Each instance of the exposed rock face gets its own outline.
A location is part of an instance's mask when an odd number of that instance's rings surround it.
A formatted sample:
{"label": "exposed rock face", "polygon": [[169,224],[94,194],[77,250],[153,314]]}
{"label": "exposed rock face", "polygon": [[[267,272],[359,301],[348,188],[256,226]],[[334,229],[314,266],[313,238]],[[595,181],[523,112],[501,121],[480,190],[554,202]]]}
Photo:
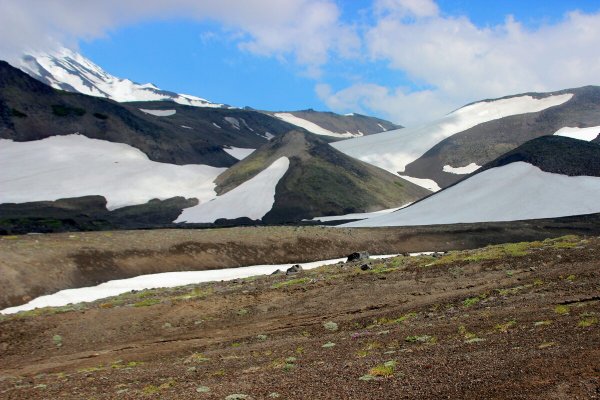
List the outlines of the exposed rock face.
{"label": "exposed rock face", "polygon": [[303,269],[300,265],[296,264],[286,270],[286,275],[290,275],[302,272],[303,270]]}
{"label": "exposed rock face", "polygon": [[355,252],[349,255],[348,256],[347,262],[352,262],[362,260],[366,260],[370,258],[370,257],[369,253],[365,251],[360,251],[362,252]]}

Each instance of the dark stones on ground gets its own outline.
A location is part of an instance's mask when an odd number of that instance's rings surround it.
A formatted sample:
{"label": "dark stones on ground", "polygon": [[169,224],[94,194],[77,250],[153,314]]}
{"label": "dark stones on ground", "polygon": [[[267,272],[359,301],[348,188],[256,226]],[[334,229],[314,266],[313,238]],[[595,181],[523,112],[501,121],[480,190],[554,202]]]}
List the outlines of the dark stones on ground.
{"label": "dark stones on ground", "polygon": [[296,274],[297,273],[302,272],[303,268],[300,265],[296,264],[286,270],[286,275]]}
{"label": "dark stones on ground", "polygon": [[355,252],[349,255],[348,256],[347,262],[352,262],[356,261],[369,259],[370,256],[368,252],[364,251],[360,251],[362,252]]}
{"label": "dark stones on ground", "polygon": [[373,268],[368,264],[364,264],[362,265],[361,265],[360,269],[363,271],[371,270]]}
{"label": "dark stones on ground", "polygon": [[271,273],[271,275],[276,275],[284,273],[279,269],[276,270]]}

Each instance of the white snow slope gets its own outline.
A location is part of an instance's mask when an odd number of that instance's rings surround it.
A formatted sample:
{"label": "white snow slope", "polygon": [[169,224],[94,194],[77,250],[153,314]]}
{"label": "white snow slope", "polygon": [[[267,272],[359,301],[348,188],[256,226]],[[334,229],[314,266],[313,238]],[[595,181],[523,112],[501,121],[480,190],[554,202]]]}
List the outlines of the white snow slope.
{"label": "white snow slope", "polygon": [[179,196],[198,198],[201,203],[216,197],[213,180],[226,169],[202,165],[175,165],[151,161],[143,152],[126,144],[116,143],[95,139],[91,139],[81,135],[74,134],[65,136],[54,136],[42,140],[26,142],[14,142],[10,140],[0,139],[0,203],[41,201],[89,195],[101,195],[107,198],[109,209],[144,203],[154,198],[164,199]]}
{"label": "white snow slope", "polygon": [[337,142],[330,145],[346,154],[394,173],[404,172],[406,166],[420,157],[432,147],[446,138],[485,122],[513,115],[536,112],[565,103],[572,98],[573,94],[566,94],[537,99],[530,96],[522,96],[490,101],[483,101],[466,106],[443,117],[431,123],[413,128],[405,128]]}
{"label": "white snow slope", "polygon": [[51,54],[44,53],[30,54],[23,57],[21,64],[16,66],[34,78],[39,79],[55,88],[93,96],[109,98],[118,102],[137,101],[152,101],[169,100],[180,104],[201,107],[225,107],[221,104],[213,103],[205,99],[191,95],[179,94],[161,90],[152,84],[139,84],[127,79],[121,79],[109,74],[100,67],[80,54],[66,48],[63,48]]}
{"label": "white snow slope", "polygon": [[[109,281],[96,286],[62,290],[56,293],[39,297],[23,305],[13,307],[0,310],[0,314],[10,314],[42,307],[57,307],[84,302],[89,302],[117,295],[135,290],[174,287],[205,282],[240,279],[258,275],[270,274],[278,269],[285,270],[294,264],[279,264],[277,265],[262,265],[202,271],[186,271],[162,273],[143,275],[131,278]],[[316,268],[323,265],[335,264],[348,258],[342,258],[309,262],[299,264],[306,270]],[[393,257],[397,255],[378,255],[370,258],[379,259]],[[410,255],[417,255],[421,253],[414,253]]]}
{"label": "white snow slope", "polygon": [[466,166],[462,167],[453,167],[449,165],[444,165],[443,170],[445,172],[454,174],[458,174],[460,175],[472,173],[482,167],[475,163],[471,163]]}
{"label": "white snow slope", "polygon": [[573,127],[565,127],[561,129],[554,133],[554,135],[567,137],[586,141],[590,142],[596,138],[600,133],[600,126],[596,126],[594,127],[581,128]]}
{"label": "white snow slope", "polygon": [[362,136],[362,134],[356,134],[349,132],[340,133],[331,131],[324,128],[312,122],[302,118],[296,116],[290,113],[275,113],[274,116],[284,121],[289,123],[303,128],[315,134],[320,135],[331,136],[341,138],[352,138]]}
{"label": "white snow slope", "polygon": [[341,225],[343,227],[405,226],[519,220],[556,217],[600,212],[600,177],[569,176],[545,172],[530,164],[523,162],[516,162],[504,166],[490,169],[477,174],[460,183],[401,210],[383,216]]}
{"label": "white snow slope", "polygon": [[403,206],[394,208],[381,210],[373,212],[361,213],[355,213],[342,215],[332,216],[327,216],[315,217],[307,221],[328,222],[346,220],[366,219],[391,213],[400,209],[406,207],[412,203],[409,203]]}
{"label": "white snow slope", "polygon": [[166,117],[171,116],[176,114],[176,110],[172,109],[164,110],[141,109],[138,109],[141,111],[147,114],[148,114],[160,117]]}
{"label": "white snow slope", "polygon": [[242,160],[247,157],[255,151],[257,149],[247,148],[242,148],[232,147],[230,148],[223,148],[223,150],[235,158],[239,160]]}
{"label": "white snow slope", "polygon": [[254,220],[260,219],[270,211],[275,201],[275,193],[277,184],[287,171],[290,160],[286,157],[281,157],[264,170],[254,177],[228,192],[215,198],[209,202],[185,209],[182,213],[174,222],[201,223],[211,223],[220,218],[234,219],[242,217],[247,217]]}

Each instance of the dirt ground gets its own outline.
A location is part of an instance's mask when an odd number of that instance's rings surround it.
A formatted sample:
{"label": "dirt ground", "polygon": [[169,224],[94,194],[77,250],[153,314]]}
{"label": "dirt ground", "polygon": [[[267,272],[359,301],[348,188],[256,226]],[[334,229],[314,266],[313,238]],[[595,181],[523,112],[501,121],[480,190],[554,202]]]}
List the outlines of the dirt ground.
{"label": "dirt ground", "polygon": [[399,228],[349,229],[318,227],[246,227],[196,230],[188,229],[172,229],[7,236],[0,236],[0,309],[25,303],[33,298],[65,289],[94,285],[113,279],[126,278],[144,274],[175,271],[201,270],[263,264],[275,264],[312,261],[343,257],[354,251],[366,250],[373,254],[399,254],[405,252],[440,251],[477,248],[485,245],[515,241],[536,240],[570,234],[600,235],[600,215],[534,221]]}
{"label": "dirt ground", "polygon": [[496,246],[436,256],[404,257],[328,266],[288,276],[277,275],[130,293],[89,304],[27,312],[0,319],[0,398],[10,399],[330,399],[600,399],[600,237],[587,236]]}

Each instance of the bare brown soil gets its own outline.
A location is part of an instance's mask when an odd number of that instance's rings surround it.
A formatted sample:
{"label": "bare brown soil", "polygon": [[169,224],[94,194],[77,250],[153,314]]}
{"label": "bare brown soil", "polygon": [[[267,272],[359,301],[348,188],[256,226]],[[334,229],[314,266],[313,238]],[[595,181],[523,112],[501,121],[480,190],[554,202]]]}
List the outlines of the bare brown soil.
{"label": "bare brown soil", "polygon": [[442,257],[399,257],[383,261],[370,261],[371,270],[361,271],[360,264],[350,263],[328,266],[291,276],[277,275],[134,293],[100,301],[75,310],[47,310],[5,317],[0,322],[0,399],[92,398],[97,399],[273,399],[600,399],[600,238],[568,238],[527,244],[508,245],[448,254]]}
{"label": "bare brown soil", "polygon": [[249,227],[196,230],[166,229],[162,230],[67,233],[0,237],[0,309],[25,303],[35,297],[64,289],[94,285],[108,280],[126,278],[144,274],[174,271],[215,269],[253,265],[312,261],[342,257],[358,250],[365,250],[373,254],[396,254],[406,252],[435,251],[476,248],[490,244],[542,239],[569,234],[600,235],[600,216],[593,215],[552,220],[400,228],[348,229],[317,227]]}

